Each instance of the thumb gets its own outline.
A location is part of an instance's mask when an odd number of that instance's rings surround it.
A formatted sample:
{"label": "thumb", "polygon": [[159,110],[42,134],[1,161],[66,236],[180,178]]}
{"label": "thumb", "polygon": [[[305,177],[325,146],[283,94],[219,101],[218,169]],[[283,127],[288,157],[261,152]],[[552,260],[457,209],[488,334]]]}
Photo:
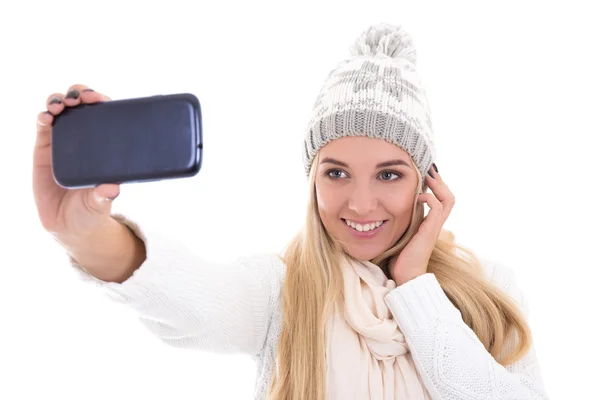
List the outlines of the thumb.
{"label": "thumb", "polygon": [[89,194],[90,198],[88,199],[88,203],[91,207],[93,209],[103,214],[107,214],[110,213],[112,202],[120,193],[120,186],[116,184],[101,184],[90,191]]}

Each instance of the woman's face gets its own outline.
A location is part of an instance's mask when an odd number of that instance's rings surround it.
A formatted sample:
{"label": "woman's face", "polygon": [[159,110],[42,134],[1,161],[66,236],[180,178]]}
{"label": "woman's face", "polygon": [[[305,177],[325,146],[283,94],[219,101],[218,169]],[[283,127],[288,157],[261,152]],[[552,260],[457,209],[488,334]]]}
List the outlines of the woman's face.
{"label": "woman's face", "polygon": [[363,261],[371,260],[394,245],[409,226],[418,179],[417,171],[413,167],[407,152],[395,145],[380,139],[364,137],[344,137],[330,142],[320,150],[319,161],[315,183],[319,214],[322,221],[329,234],[341,242],[349,255]]}

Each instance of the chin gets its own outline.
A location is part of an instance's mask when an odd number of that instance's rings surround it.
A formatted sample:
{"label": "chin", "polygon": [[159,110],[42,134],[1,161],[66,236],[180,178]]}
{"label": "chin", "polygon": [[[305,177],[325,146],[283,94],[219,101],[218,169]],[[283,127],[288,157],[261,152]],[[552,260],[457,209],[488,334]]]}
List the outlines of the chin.
{"label": "chin", "polygon": [[383,253],[387,249],[383,246],[374,244],[370,244],[368,245],[364,244],[362,245],[356,245],[344,246],[344,251],[352,257],[358,260],[363,261],[368,261],[373,259]]}

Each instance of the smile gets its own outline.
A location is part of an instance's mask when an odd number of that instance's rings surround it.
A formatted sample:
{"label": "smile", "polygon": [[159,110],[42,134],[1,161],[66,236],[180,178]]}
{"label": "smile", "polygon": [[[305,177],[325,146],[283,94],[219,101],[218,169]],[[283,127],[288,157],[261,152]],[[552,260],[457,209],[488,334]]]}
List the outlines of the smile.
{"label": "smile", "polygon": [[343,219],[347,226],[358,232],[368,232],[373,231],[380,227],[385,221],[385,220],[369,222],[370,223],[363,223],[363,224],[352,221],[351,220]]}

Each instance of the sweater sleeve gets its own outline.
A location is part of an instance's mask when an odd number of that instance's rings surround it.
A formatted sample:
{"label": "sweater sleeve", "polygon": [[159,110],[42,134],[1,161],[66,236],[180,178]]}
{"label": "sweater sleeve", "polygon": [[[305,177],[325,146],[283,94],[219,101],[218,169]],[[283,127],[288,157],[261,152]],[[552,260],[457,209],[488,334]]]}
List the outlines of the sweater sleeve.
{"label": "sweater sleeve", "polygon": [[[426,273],[390,291],[386,296],[386,303],[405,336],[417,368],[433,399],[438,400],[466,400],[475,399],[506,400],[510,399],[537,400],[548,400],[540,372],[540,368],[533,346],[524,358],[506,367],[501,365],[492,357],[472,330],[463,321],[459,310],[450,302],[433,273]],[[527,317],[528,311],[525,298],[517,286],[511,270],[489,262],[486,271],[492,282],[506,291],[519,305]],[[511,348],[514,342],[509,342],[505,347],[505,351]]]}
{"label": "sweater sleeve", "polygon": [[190,348],[217,353],[241,353],[255,356],[260,353],[267,335],[278,299],[285,268],[283,262],[276,255],[259,255],[224,264],[209,263],[201,259],[181,243],[149,229],[142,229],[140,225],[120,215],[112,216],[130,228],[146,245],[146,259],[130,278],[123,283],[107,282],[97,279],[87,272],[69,256],[70,263],[84,281],[97,285],[112,299],[135,310],[142,324],[155,336],[169,345],[180,348]]}

